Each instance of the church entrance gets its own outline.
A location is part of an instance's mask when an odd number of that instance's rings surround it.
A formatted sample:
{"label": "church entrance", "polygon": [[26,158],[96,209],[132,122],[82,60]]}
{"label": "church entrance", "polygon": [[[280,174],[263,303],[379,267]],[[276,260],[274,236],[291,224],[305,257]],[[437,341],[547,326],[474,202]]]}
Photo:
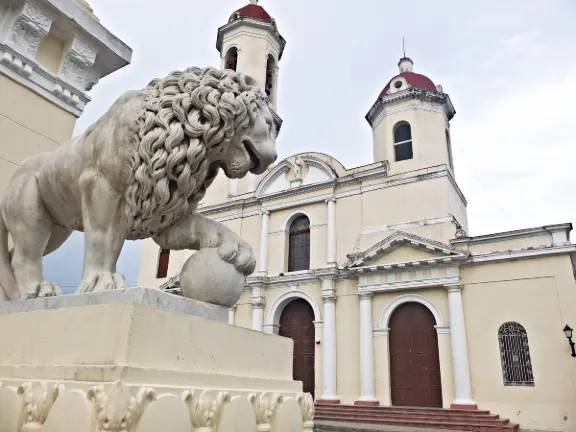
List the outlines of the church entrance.
{"label": "church entrance", "polygon": [[303,391],[311,393],[314,398],[315,374],[314,368],[315,358],[315,340],[314,313],[312,308],[308,302],[302,299],[296,299],[288,304],[284,309],[280,318],[280,324],[279,335],[285,337],[293,339],[294,343],[293,362],[293,378],[294,380],[303,382]]}
{"label": "church entrance", "polygon": [[389,337],[391,392],[393,406],[442,407],[442,396],[437,333],[435,327],[435,318],[428,308],[418,303],[405,303],[397,308],[392,315],[389,322],[390,331]]}

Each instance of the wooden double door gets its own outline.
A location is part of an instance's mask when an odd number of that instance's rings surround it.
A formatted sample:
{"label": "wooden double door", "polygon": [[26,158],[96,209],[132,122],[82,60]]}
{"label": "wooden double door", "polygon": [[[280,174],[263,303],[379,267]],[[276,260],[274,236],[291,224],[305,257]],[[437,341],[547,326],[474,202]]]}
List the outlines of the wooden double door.
{"label": "wooden double door", "polygon": [[389,337],[390,369],[392,405],[397,406],[434,407],[442,407],[442,395],[437,332],[435,328],[435,319],[429,309],[419,303],[406,303],[397,308],[390,319],[389,326],[390,330]]}
{"label": "wooden double door", "polygon": [[293,378],[294,380],[303,382],[303,391],[309,393],[314,397],[315,377],[315,372],[314,368],[315,360],[315,340],[314,313],[312,308],[307,301],[300,299],[296,299],[289,303],[282,312],[280,319],[280,324],[279,335],[290,338],[294,341],[293,364]]}

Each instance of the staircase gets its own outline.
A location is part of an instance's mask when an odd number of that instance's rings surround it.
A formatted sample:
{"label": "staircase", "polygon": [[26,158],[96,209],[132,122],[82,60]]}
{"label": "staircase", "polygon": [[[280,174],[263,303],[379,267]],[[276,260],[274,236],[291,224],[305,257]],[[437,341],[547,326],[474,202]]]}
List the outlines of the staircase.
{"label": "staircase", "polygon": [[351,405],[317,405],[314,421],[317,429],[324,431],[342,431],[348,429],[360,430],[363,428],[349,427],[338,427],[337,423],[384,425],[394,426],[480,432],[518,432],[518,425],[510,423],[508,419],[504,419],[495,414],[491,414],[490,411],[476,410],[467,410],[428,408],[351,406]]}

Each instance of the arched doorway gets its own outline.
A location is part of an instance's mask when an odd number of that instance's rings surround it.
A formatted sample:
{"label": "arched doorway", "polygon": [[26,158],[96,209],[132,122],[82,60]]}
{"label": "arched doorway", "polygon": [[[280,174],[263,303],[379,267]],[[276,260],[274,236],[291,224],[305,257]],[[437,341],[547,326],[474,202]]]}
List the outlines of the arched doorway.
{"label": "arched doorway", "polygon": [[442,396],[437,333],[435,327],[435,318],[428,308],[419,303],[410,302],[400,305],[393,313],[389,322],[390,331],[389,335],[390,369],[392,404],[396,406],[442,407]]}
{"label": "arched doorway", "polygon": [[301,299],[296,299],[287,304],[282,313],[280,319],[279,335],[285,337],[290,338],[294,341],[293,364],[293,378],[294,380],[303,382],[303,391],[311,393],[314,398],[315,376],[314,366],[315,360],[315,341],[314,312],[308,301]]}

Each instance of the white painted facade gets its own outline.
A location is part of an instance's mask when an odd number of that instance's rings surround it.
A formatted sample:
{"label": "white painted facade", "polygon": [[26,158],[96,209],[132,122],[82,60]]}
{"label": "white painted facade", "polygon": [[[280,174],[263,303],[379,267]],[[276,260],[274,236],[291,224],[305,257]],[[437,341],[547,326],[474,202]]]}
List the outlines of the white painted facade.
{"label": "white painted facade", "polygon": [[[374,162],[350,169],[329,155],[310,152],[287,157],[262,175],[233,181],[219,175],[198,212],[222,222],[250,242],[258,259],[257,271],[247,279],[244,294],[229,315],[229,323],[270,333],[282,333],[280,326],[283,310],[294,300],[305,300],[313,310],[315,333],[315,400],[327,403],[394,405],[391,339],[397,330],[390,323],[405,305],[422,305],[432,317],[437,345],[442,406],[477,406],[509,418],[525,429],[569,431],[576,429],[576,367],[561,329],[576,316],[576,287],[574,276],[576,246],[570,242],[571,224],[561,224],[475,237],[468,235],[467,202],[454,176],[449,127],[456,111],[442,87],[417,88],[411,76],[399,74],[390,81],[390,89],[379,97],[366,117],[373,131]],[[268,49],[278,54],[275,23],[258,23],[257,27],[248,18],[229,25],[232,33],[221,30],[223,48],[236,45],[252,60],[238,60],[238,68],[261,78]],[[516,385],[505,380],[499,330],[506,322],[518,322],[526,329],[533,375],[533,384]],[[159,249],[152,241],[146,241],[143,251],[139,284],[177,291],[183,252],[174,252],[167,279],[154,278]],[[308,218],[310,229],[310,268],[289,272],[289,242],[291,225],[300,215]],[[411,125],[411,158],[398,161],[396,129],[403,124]],[[414,73],[412,60],[404,59],[399,64],[401,73]]]}

